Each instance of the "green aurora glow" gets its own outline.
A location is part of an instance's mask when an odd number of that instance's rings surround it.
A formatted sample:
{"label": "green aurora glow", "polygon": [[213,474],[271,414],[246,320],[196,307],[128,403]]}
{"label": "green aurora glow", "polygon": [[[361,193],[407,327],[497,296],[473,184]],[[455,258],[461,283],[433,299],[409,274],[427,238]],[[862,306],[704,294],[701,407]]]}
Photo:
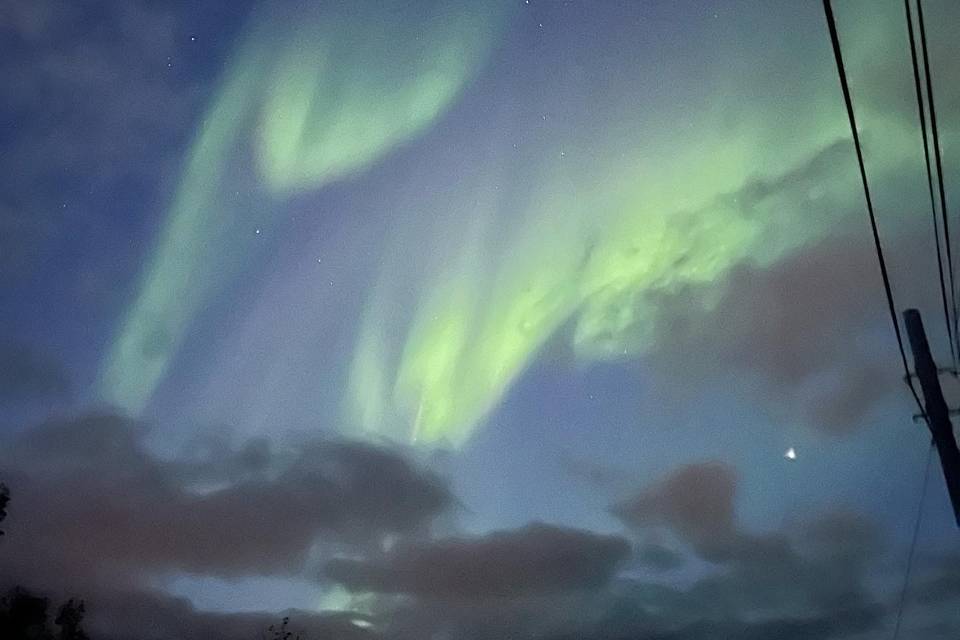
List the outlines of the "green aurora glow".
{"label": "green aurora glow", "polygon": [[[686,162],[698,180],[690,185],[672,163],[657,167],[638,161],[605,168],[601,178],[558,176],[538,189],[523,224],[506,240],[508,248],[500,253],[470,237],[455,260],[426,284],[399,353],[390,354],[387,336],[396,335],[396,323],[377,303],[369,306],[363,320],[348,387],[347,422],[357,428],[426,445],[462,446],[560,327],[572,326],[570,340],[573,353],[583,362],[638,357],[657,339],[657,298],[690,287],[714,282],[713,296],[720,297],[728,270],[746,260],[763,266],[830,231],[863,221],[843,219],[840,212],[859,211],[863,204],[840,117],[811,126],[817,133],[791,151],[794,161],[780,174],[759,177],[752,174],[751,149],[761,134],[701,141],[699,158],[678,152],[673,161]],[[875,141],[880,156],[895,157],[912,147],[908,128],[875,114],[863,118],[886,131],[885,139]],[[702,299],[705,310],[717,300]],[[500,255],[494,262],[477,257]]]}
{"label": "green aurora glow", "polygon": [[[655,116],[651,122],[617,123],[616,131],[637,130],[636,138],[614,154],[605,152],[609,134],[596,135],[587,156],[604,160],[574,170],[551,167],[541,173],[521,211],[510,211],[508,234],[493,199],[452,218],[471,220],[470,232],[440,233],[432,218],[426,228],[398,233],[367,296],[346,383],[343,428],[426,444],[463,445],[548,342],[563,330],[576,357],[584,362],[637,357],[657,341],[657,297],[711,282],[718,297],[729,269],[746,260],[763,265],[847,223],[837,212],[860,211],[861,202],[846,140],[848,135],[832,68],[825,64],[813,73],[797,73],[796,102],[744,105],[740,96],[756,93],[757,68],[731,70],[729,85],[717,86],[711,109]],[[336,14],[328,21],[275,14],[253,27],[236,55],[198,135],[156,251],[144,275],[140,291],[105,362],[100,382],[101,396],[133,413],[144,407],[176,353],[191,320],[255,246],[254,227],[268,228],[268,218],[252,222],[250,206],[226,206],[235,185],[226,176],[240,146],[252,139],[261,181],[252,200],[270,212],[281,197],[356,173],[430,125],[457,96],[491,47],[502,12],[445,7],[431,20],[400,24],[383,2],[375,15]],[[916,148],[912,126],[873,109],[869,100],[861,102],[861,120],[868,132],[884,130],[882,139],[867,137],[877,157],[903,158]],[[443,261],[412,279],[390,255],[402,254],[412,235],[425,246],[442,247]],[[398,297],[416,291],[412,319],[398,321]],[[892,161],[871,168],[881,175],[892,172]],[[785,137],[780,129],[787,120],[797,135]],[[629,113],[637,96],[630,94],[622,112]],[[853,51],[851,69],[866,63]],[[729,60],[749,59],[729,51]],[[675,125],[693,113],[695,120]]]}
{"label": "green aurora glow", "polygon": [[[403,19],[403,1],[346,5],[336,10],[287,13],[273,5],[252,15],[248,32],[228,68],[194,141],[178,188],[134,301],[102,366],[98,386],[102,399],[135,414],[147,403],[181,345],[190,322],[256,247],[256,234],[269,229],[269,215],[283,195],[291,191],[319,187],[368,166],[423,129],[447,108],[482,64],[503,15],[501,3],[438,2],[415,18]],[[257,162],[264,184],[245,191],[243,203],[233,196],[237,181],[227,178],[250,137],[256,138]]]}

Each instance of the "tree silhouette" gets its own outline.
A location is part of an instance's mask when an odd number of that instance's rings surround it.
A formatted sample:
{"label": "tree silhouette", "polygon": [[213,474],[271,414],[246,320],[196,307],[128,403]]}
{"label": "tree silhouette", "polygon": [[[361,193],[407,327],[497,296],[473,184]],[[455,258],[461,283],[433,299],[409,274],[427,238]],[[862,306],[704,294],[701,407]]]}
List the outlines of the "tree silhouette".
{"label": "tree silhouette", "polygon": [[49,626],[48,611],[50,603],[48,598],[39,596],[21,587],[15,587],[4,597],[0,599],[0,637],[4,640],[90,640],[81,625],[85,612],[84,602],[71,599],[61,606],[53,624],[60,629],[56,632]]}
{"label": "tree silhouette", "polygon": [[[0,640],[90,640],[81,625],[85,612],[84,601],[70,599],[60,607],[53,624],[60,628],[57,634],[48,625],[48,617],[49,599],[34,594],[22,587],[16,586],[0,599]],[[0,482],[0,522],[7,516],[6,508],[10,500],[9,488]]]}
{"label": "tree silhouette", "polygon": [[[0,483],[0,523],[4,520],[7,514],[6,508],[10,500],[9,490],[5,484]],[[0,536],[4,535],[4,531],[0,528]]]}
{"label": "tree silhouette", "polygon": [[295,634],[288,629],[289,621],[289,616],[285,616],[282,620],[280,626],[271,625],[268,627],[268,631],[271,635],[269,640],[302,640],[302,636],[298,633]]}
{"label": "tree silhouette", "polygon": [[39,597],[20,587],[15,587],[4,598],[0,599],[0,637],[9,640],[53,640],[53,636],[47,628],[47,611],[49,603],[47,598]]}
{"label": "tree silhouette", "polygon": [[60,627],[60,632],[57,640],[89,640],[89,638],[80,626],[85,613],[85,606],[83,600],[77,601],[71,598],[61,606],[55,624]]}

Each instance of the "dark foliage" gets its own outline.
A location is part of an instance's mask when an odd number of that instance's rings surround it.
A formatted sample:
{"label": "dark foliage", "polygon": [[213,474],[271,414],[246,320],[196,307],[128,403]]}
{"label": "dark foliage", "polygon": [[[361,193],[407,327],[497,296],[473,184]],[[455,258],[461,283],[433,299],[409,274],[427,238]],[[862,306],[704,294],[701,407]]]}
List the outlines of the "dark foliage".
{"label": "dark foliage", "polygon": [[50,599],[36,595],[21,587],[16,587],[0,600],[0,638],[7,640],[89,640],[82,628],[82,622],[85,610],[83,601],[69,600],[61,606],[51,628],[49,621],[48,612]]}
{"label": "dark foliage", "polygon": [[[85,605],[83,600],[70,599],[60,607],[53,623],[56,630],[49,625],[48,614],[50,603],[49,599],[35,594],[22,587],[16,586],[0,599],[0,637],[4,640],[90,640],[81,626],[85,613]],[[0,482],[0,522],[7,516],[6,508],[10,500],[9,489]]]}
{"label": "dark foliage", "polygon": [[85,606],[83,600],[76,601],[72,598],[62,605],[54,622],[60,629],[59,640],[89,640],[89,638],[82,628],[81,625],[85,612]]}
{"label": "dark foliage", "polygon": [[286,615],[282,620],[280,626],[270,625],[267,630],[269,634],[269,640],[303,640],[301,635],[299,633],[295,633],[288,628],[290,619]]}
{"label": "dark foliage", "polygon": [[[0,483],[0,523],[4,520],[7,514],[6,508],[10,500],[9,490],[4,484]],[[0,536],[4,535],[4,531],[0,528]]]}

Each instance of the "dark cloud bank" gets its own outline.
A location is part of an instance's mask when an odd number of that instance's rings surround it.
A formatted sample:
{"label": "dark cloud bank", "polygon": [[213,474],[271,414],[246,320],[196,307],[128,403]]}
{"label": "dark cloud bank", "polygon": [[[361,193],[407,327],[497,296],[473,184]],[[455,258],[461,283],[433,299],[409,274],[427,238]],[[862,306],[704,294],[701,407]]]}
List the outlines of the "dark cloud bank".
{"label": "dark cloud bank", "polygon": [[[0,475],[9,486],[13,498],[0,556],[1,587],[19,583],[56,594],[82,594],[88,601],[91,624],[99,637],[239,637],[265,628],[265,616],[199,613],[186,602],[149,589],[152,578],[181,572],[226,577],[261,575],[295,575],[303,569],[315,540],[350,541],[357,549],[383,535],[413,533],[451,505],[451,495],[437,477],[389,451],[357,443],[312,441],[287,454],[272,453],[261,442],[221,455],[217,462],[164,462],[143,447],[144,428],[124,418],[105,414],[47,422],[1,444]],[[304,614],[297,620],[319,628],[348,624],[347,620]]]}
{"label": "dark cloud bank", "polygon": [[550,526],[537,523],[518,530],[492,533],[479,538],[444,540],[428,545],[397,550],[381,558],[358,560],[333,560],[326,567],[327,576],[353,590],[393,593],[404,593],[435,598],[461,598],[518,597],[531,594],[600,588],[608,582],[617,567],[629,554],[629,544],[621,538]]}
{"label": "dark cloud bank", "polygon": [[[143,447],[144,427],[112,414],[51,421],[5,440],[0,451],[0,472],[14,496],[0,549],[1,587],[22,583],[58,598],[77,594],[88,600],[88,631],[100,638],[253,638],[280,615],[196,611],[189,602],[154,589],[155,577],[183,573],[224,577],[310,575],[362,595],[354,612],[290,612],[297,627],[315,638],[525,638],[536,639],[861,638],[880,632],[889,621],[889,604],[877,600],[867,586],[868,559],[876,558],[880,544],[872,525],[853,514],[839,511],[782,531],[755,533],[744,529],[737,516],[737,473],[722,463],[708,462],[686,466],[610,507],[630,535],[609,535],[539,523],[478,536],[436,537],[430,525],[458,503],[437,475],[392,450],[349,442],[314,441],[280,452],[261,440],[198,459],[160,460]],[[957,601],[956,572],[926,576],[914,599],[922,606]],[[662,580],[663,572],[691,569],[693,562],[705,567],[683,585]],[[310,558],[318,542],[333,550],[317,565]]]}
{"label": "dark cloud bank", "polygon": [[[906,415],[909,397],[895,365],[899,358],[886,310],[876,257],[868,233],[842,233],[793,252],[767,268],[745,261],[730,271],[722,297],[712,308],[705,308],[702,301],[709,298],[707,290],[695,287],[660,296],[658,307],[661,340],[649,360],[666,381],[681,381],[669,388],[696,389],[728,380],[732,370],[753,377],[737,391],[774,419],[801,420],[812,428],[829,435],[845,436],[864,426],[880,410],[899,400]],[[919,306],[927,319],[928,331],[938,357],[945,353],[935,279],[897,288],[899,307]],[[928,259],[931,249],[924,234],[928,220],[922,219],[915,228],[895,238],[885,246],[889,263],[904,266],[918,256]]]}

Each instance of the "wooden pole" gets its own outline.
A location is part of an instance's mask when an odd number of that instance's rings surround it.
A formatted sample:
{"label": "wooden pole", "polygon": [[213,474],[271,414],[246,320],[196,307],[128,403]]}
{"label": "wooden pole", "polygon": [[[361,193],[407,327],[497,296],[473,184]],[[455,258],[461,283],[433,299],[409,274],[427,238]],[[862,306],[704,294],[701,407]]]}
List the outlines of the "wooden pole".
{"label": "wooden pole", "polygon": [[907,309],[903,315],[910,344],[914,359],[915,372],[920,384],[924,401],[925,417],[938,453],[957,524],[960,528],[960,450],[955,439],[947,405],[944,398],[938,375],[938,370],[931,353],[919,311],[915,309]]}

